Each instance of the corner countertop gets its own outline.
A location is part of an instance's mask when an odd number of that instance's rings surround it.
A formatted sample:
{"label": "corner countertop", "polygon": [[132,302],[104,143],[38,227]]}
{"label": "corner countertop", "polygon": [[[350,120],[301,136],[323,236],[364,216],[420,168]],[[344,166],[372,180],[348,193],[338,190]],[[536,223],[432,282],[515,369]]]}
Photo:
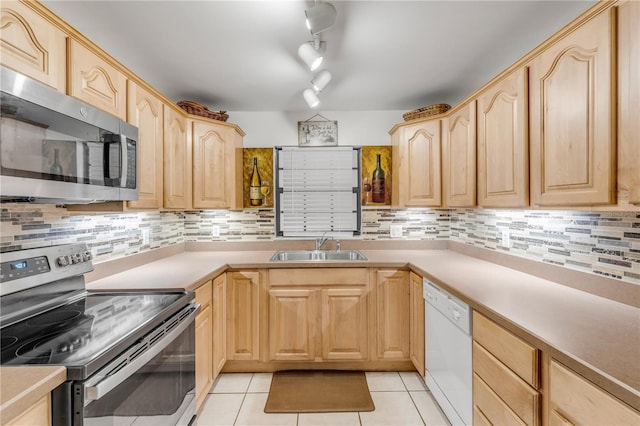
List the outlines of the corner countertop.
{"label": "corner countertop", "polygon": [[33,366],[21,367],[23,366],[9,367],[4,366],[0,368],[0,380],[2,384],[0,395],[0,423],[6,424],[27,410],[45,395],[52,391],[53,389],[66,380],[66,371],[65,367],[59,366]]}
{"label": "corner countertop", "polygon": [[448,249],[418,250],[396,250],[361,250],[367,257],[368,261],[316,262],[269,262],[274,250],[242,251],[187,251],[91,282],[87,285],[90,290],[131,289],[156,290],[179,288],[192,290],[228,269],[277,268],[358,267],[408,268],[438,284],[466,302],[473,308],[537,347],[635,408],[640,409],[640,309],[470,256]]}

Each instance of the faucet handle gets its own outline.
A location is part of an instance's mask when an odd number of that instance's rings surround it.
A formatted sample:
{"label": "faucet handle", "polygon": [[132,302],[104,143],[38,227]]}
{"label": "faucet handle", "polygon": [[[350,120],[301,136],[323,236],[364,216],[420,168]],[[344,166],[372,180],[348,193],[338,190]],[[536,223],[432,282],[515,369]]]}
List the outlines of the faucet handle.
{"label": "faucet handle", "polygon": [[335,240],[336,244],[336,251],[340,251],[341,249],[341,243],[339,239],[337,239]]}

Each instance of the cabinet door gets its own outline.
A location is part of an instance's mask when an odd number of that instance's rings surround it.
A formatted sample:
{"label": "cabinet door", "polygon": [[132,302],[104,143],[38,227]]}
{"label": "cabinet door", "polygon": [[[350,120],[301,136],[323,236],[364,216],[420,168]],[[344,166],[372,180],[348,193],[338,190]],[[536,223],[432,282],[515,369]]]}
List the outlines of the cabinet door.
{"label": "cabinet door", "polygon": [[213,358],[213,379],[215,379],[221,371],[226,361],[226,275],[224,274],[213,280],[212,295],[213,321],[213,336],[212,340],[213,346],[212,350]]}
{"label": "cabinet door", "polygon": [[524,207],[529,205],[529,169],[527,88],[526,69],[522,68],[512,73],[504,79],[486,89],[477,99],[478,117],[477,127],[478,157],[477,165],[478,169],[478,205],[488,207]]}
{"label": "cabinet door", "polygon": [[612,73],[615,52],[612,46],[614,42],[612,13],[615,9],[610,9],[595,17],[536,57],[530,66],[531,200],[533,205],[554,206],[609,204],[615,202],[615,122],[616,100],[612,82],[615,77]]}
{"label": "cabinet door", "polygon": [[66,91],[66,34],[23,3],[16,1],[3,1],[0,16],[0,63],[62,92]]}
{"label": "cabinet door", "polygon": [[421,277],[414,273],[410,273],[410,358],[419,374],[424,377],[425,373],[425,309],[423,293],[423,281]]}
{"label": "cabinet door", "polygon": [[69,39],[69,86],[68,91],[70,95],[112,114],[126,121],[127,98],[126,93],[127,79],[124,75],[106,61],[73,39]]}
{"label": "cabinet door", "polygon": [[618,162],[618,190],[621,197],[628,198],[629,202],[635,204],[640,204],[640,144],[638,140],[640,133],[640,80],[640,38],[640,1],[628,1],[620,4],[618,16],[618,50],[618,67],[619,77],[618,81],[619,105],[619,118],[618,141],[619,145]]}
{"label": "cabinet door", "polygon": [[368,356],[368,339],[367,288],[341,288],[339,289],[322,289],[322,328],[321,332],[322,340],[322,358],[326,360],[366,360]]}
{"label": "cabinet door", "polygon": [[378,341],[377,346],[377,354],[380,359],[409,360],[409,275],[407,271],[389,270],[378,270],[376,284]]}
{"label": "cabinet door", "polygon": [[163,204],[165,208],[178,209],[187,209],[191,207],[190,187],[191,171],[191,142],[187,137],[186,116],[172,107],[164,104],[164,147],[163,151],[164,175],[163,187],[164,193],[164,200]]}
{"label": "cabinet door", "polygon": [[445,126],[443,138],[445,166],[445,180],[446,196],[445,205],[453,207],[475,206],[476,202],[476,109],[475,100],[451,114],[444,122]]}
{"label": "cabinet door", "polygon": [[227,360],[258,360],[260,354],[259,350],[260,288],[260,273],[256,271],[240,271],[226,273],[227,285]]}
{"label": "cabinet door", "polygon": [[269,294],[269,348],[270,360],[274,361],[283,360],[314,360],[315,354],[316,327],[317,290],[303,289],[293,289],[289,290],[277,289],[270,289]]}
{"label": "cabinet door", "polygon": [[392,205],[402,207],[436,207],[442,205],[441,190],[441,141],[440,120],[437,119],[399,128],[392,137],[393,155],[392,161],[394,174],[392,196]]}
{"label": "cabinet door", "polygon": [[163,183],[163,104],[158,98],[132,81],[128,80],[128,122],[138,128],[138,200],[128,202],[128,207],[144,209],[158,209],[162,207],[163,195],[162,189]]}
{"label": "cabinet door", "polygon": [[219,208],[242,209],[242,137],[233,128],[220,124],[216,124],[197,120],[193,120],[193,208]]}
{"label": "cabinet door", "polygon": [[549,377],[549,407],[556,424],[593,425],[615,425],[620,426],[640,424],[640,413],[557,362],[553,359],[550,364]]}
{"label": "cabinet door", "polygon": [[52,408],[51,403],[51,398],[50,394],[43,397],[17,417],[7,423],[2,423],[8,426],[26,426],[31,425],[48,426],[52,424],[51,413]]}
{"label": "cabinet door", "polygon": [[196,412],[206,397],[209,390],[213,383],[212,344],[212,320],[211,295],[212,287],[211,280],[197,289],[195,299],[201,306],[201,310],[196,317],[195,324],[195,340],[196,362],[196,383],[195,387],[196,401]]}

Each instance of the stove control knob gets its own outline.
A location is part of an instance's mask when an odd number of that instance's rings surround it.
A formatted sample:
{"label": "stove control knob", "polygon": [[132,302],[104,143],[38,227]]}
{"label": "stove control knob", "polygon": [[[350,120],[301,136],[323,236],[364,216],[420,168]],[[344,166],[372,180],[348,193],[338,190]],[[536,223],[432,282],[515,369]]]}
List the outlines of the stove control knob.
{"label": "stove control knob", "polygon": [[68,256],[61,256],[57,258],[57,264],[62,267],[67,266],[70,264],[70,260]]}
{"label": "stove control knob", "polygon": [[87,251],[83,253],[83,261],[90,261],[92,259],[92,255],[90,251]]}

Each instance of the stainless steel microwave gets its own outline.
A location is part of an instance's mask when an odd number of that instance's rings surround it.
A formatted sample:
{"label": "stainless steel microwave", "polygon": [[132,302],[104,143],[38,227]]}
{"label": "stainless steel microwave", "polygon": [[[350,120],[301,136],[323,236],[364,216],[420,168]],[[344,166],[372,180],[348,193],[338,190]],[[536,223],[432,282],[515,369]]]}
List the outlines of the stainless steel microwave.
{"label": "stainless steel microwave", "polygon": [[5,202],[33,202],[63,204],[84,203],[119,200],[136,200],[138,196],[138,168],[137,149],[138,129],[122,120],[4,67],[1,67],[0,134],[0,198]]}

